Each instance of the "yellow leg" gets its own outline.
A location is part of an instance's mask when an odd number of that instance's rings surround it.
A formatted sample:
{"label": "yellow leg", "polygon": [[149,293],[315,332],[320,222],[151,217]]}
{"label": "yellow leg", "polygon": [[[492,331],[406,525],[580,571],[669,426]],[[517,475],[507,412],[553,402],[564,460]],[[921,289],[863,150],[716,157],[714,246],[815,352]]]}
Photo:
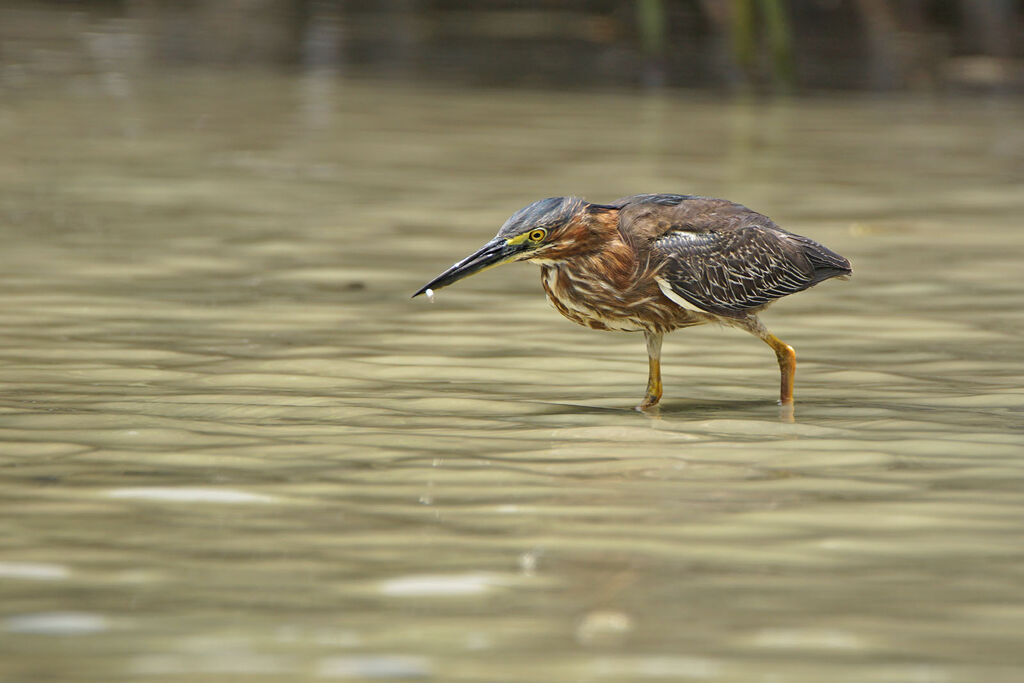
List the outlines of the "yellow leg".
{"label": "yellow leg", "polygon": [[794,383],[796,363],[796,355],[794,349],[769,332],[755,315],[748,315],[747,317],[731,323],[744,329],[757,336],[772,348],[775,352],[779,363],[781,378],[779,404],[785,406],[794,404]]}
{"label": "yellow leg", "polygon": [[781,376],[780,397],[779,401],[780,405],[792,405],[794,398],[794,385],[796,362],[796,355],[793,348],[770,333],[764,340],[775,351],[779,364]]}
{"label": "yellow leg", "polygon": [[649,332],[645,332],[645,336],[649,358],[649,379],[645,396],[641,404],[637,406],[637,410],[645,410],[658,404],[663,394],[660,365],[660,357],[663,335]]}

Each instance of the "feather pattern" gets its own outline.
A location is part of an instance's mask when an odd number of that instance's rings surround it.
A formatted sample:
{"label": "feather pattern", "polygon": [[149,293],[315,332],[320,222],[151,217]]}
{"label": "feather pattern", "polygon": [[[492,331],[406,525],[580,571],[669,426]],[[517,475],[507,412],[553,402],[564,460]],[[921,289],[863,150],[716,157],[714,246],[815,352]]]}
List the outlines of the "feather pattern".
{"label": "feather pattern", "polygon": [[851,272],[848,260],[810,239],[785,231],[766,217],[740,205],[722,200],[676,195],[655,195],[631,198],[622,204],[620,222],[632,219],[631,232],[635,232],[640,222],[649,225],[647,246],[664,265],[659,277],[675,295],[699,309],[718,315],[732,316],[759,309],[783,296],[804,290],[826,279]]}
{"label": "feather pattern", "polygon": [[658,333],[717,320],[734,321],[746,318],[778,298],[806,289],[826,279],[850,273],[849,261],[814,241],[784,230],[763,215],[726,200],[673,194],[629,196],[607,205],[587,204],[559,226],[550,245],[535,257],[542,268],[542,284],[553,305],[568,319],[594,329],[641,330]]}
{"label": "feather pattern", "polygon": [[815,267],[805,254],[800,244],[790,240],[784,235],[766,230],[757,225],[726,232],[691,233],[684,230],[670,232],[652,245],[667,261],[664,277],[676,294],[705,310],[717,313],[735,313],[765,305],[777,298],[806,289],[816,282]]}

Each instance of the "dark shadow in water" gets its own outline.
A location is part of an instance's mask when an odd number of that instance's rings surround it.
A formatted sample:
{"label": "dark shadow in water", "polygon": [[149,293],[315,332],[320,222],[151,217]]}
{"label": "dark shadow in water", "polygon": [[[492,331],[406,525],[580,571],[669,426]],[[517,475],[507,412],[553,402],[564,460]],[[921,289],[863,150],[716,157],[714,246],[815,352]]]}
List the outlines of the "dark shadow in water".
{"label": "dark shadow in water", "polygon": [[633,408],[621,407],[610,407],[571,403],[548,401],[534,401],[538,404],[550,407],[546,414],[553,415],[599,414],[626,414],[634,412]]}
{"label": "dark shadow in water", "polygon": [[657,407],[656,412],[651,413],[651,417],[662,417],[677,416],[691,418],[722,418],[763,420],[774,419],[784,422],[795,422],[795,410],[793,405],[782,406],[761,400],[723,400],[715,401],[703,400],[701,401],[680,401],[664,403]]}
{"label": "dark shadow in water", "polygon": [[[714,418],[728,417],[738,419],[764,419],[770,417],[783,417],[787,411],[786,407],[779,406],[763,400],[710,400],[692,401],[680,400],[666,402],[645,411],[639,411],[631,405],[625,404],[621,407],[599,406],[573,403],[540,401],[541,404],[552,407],[548,414],[633,414],[656,418],[672,416],[684,416],[688,418]],[[792,418],[792,405],[788,409]]]}
{"label": "dark shadow in water", "polygon": [[716,414],[726,413],[734,415],[741,413],[754,413],[759,414],[768,413],[780,407],[768,400],[687,400],[683,400],[663,402],[659,407],[661,414],[666,415],[686,413],[705,412]]}

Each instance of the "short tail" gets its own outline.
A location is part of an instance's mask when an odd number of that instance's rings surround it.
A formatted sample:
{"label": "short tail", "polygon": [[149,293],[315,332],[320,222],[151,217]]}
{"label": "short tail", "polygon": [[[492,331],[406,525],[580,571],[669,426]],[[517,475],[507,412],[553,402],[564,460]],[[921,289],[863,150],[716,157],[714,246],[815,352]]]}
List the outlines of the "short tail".
{"label": "short tail", "polygon": [[804,254],[813,268],[813,272],[811,286],[831,278],[848,276],[852,274],[852,267],[849,260],[818,243],[808,238],[800,236],[796,239],[801,245]]}

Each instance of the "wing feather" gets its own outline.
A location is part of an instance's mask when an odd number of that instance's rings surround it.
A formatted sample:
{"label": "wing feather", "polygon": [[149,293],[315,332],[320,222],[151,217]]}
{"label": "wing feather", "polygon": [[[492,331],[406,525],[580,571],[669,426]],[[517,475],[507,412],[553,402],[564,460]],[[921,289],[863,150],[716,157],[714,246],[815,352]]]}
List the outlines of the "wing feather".
{"label": "wing feather", "polygon": [[700,309],[717,314],[734,314],[765,305],[776,299],[805,289],[828,277],[849,272],[848,262],[815,242],[777,229],[769,229],[755,224],[731,230],[693,230],[676,226],[651,244],[652,249],[666,260],[660,276],[675,294]]}
{"label": "wing feather", "polygon": [[623,240],[648,253],[651,260],[658,263],[656,279],[666,295],[680,305],[722,315],[733,315],[761,307],[780,297],[801,291],[831,277],[847,275],[852,271],[849,261],[811,239],[783,230],[767,217],[738,204],[721,199],[675,194],[648,194],[622,198],[609,207],[619,209],[620,234]]}

